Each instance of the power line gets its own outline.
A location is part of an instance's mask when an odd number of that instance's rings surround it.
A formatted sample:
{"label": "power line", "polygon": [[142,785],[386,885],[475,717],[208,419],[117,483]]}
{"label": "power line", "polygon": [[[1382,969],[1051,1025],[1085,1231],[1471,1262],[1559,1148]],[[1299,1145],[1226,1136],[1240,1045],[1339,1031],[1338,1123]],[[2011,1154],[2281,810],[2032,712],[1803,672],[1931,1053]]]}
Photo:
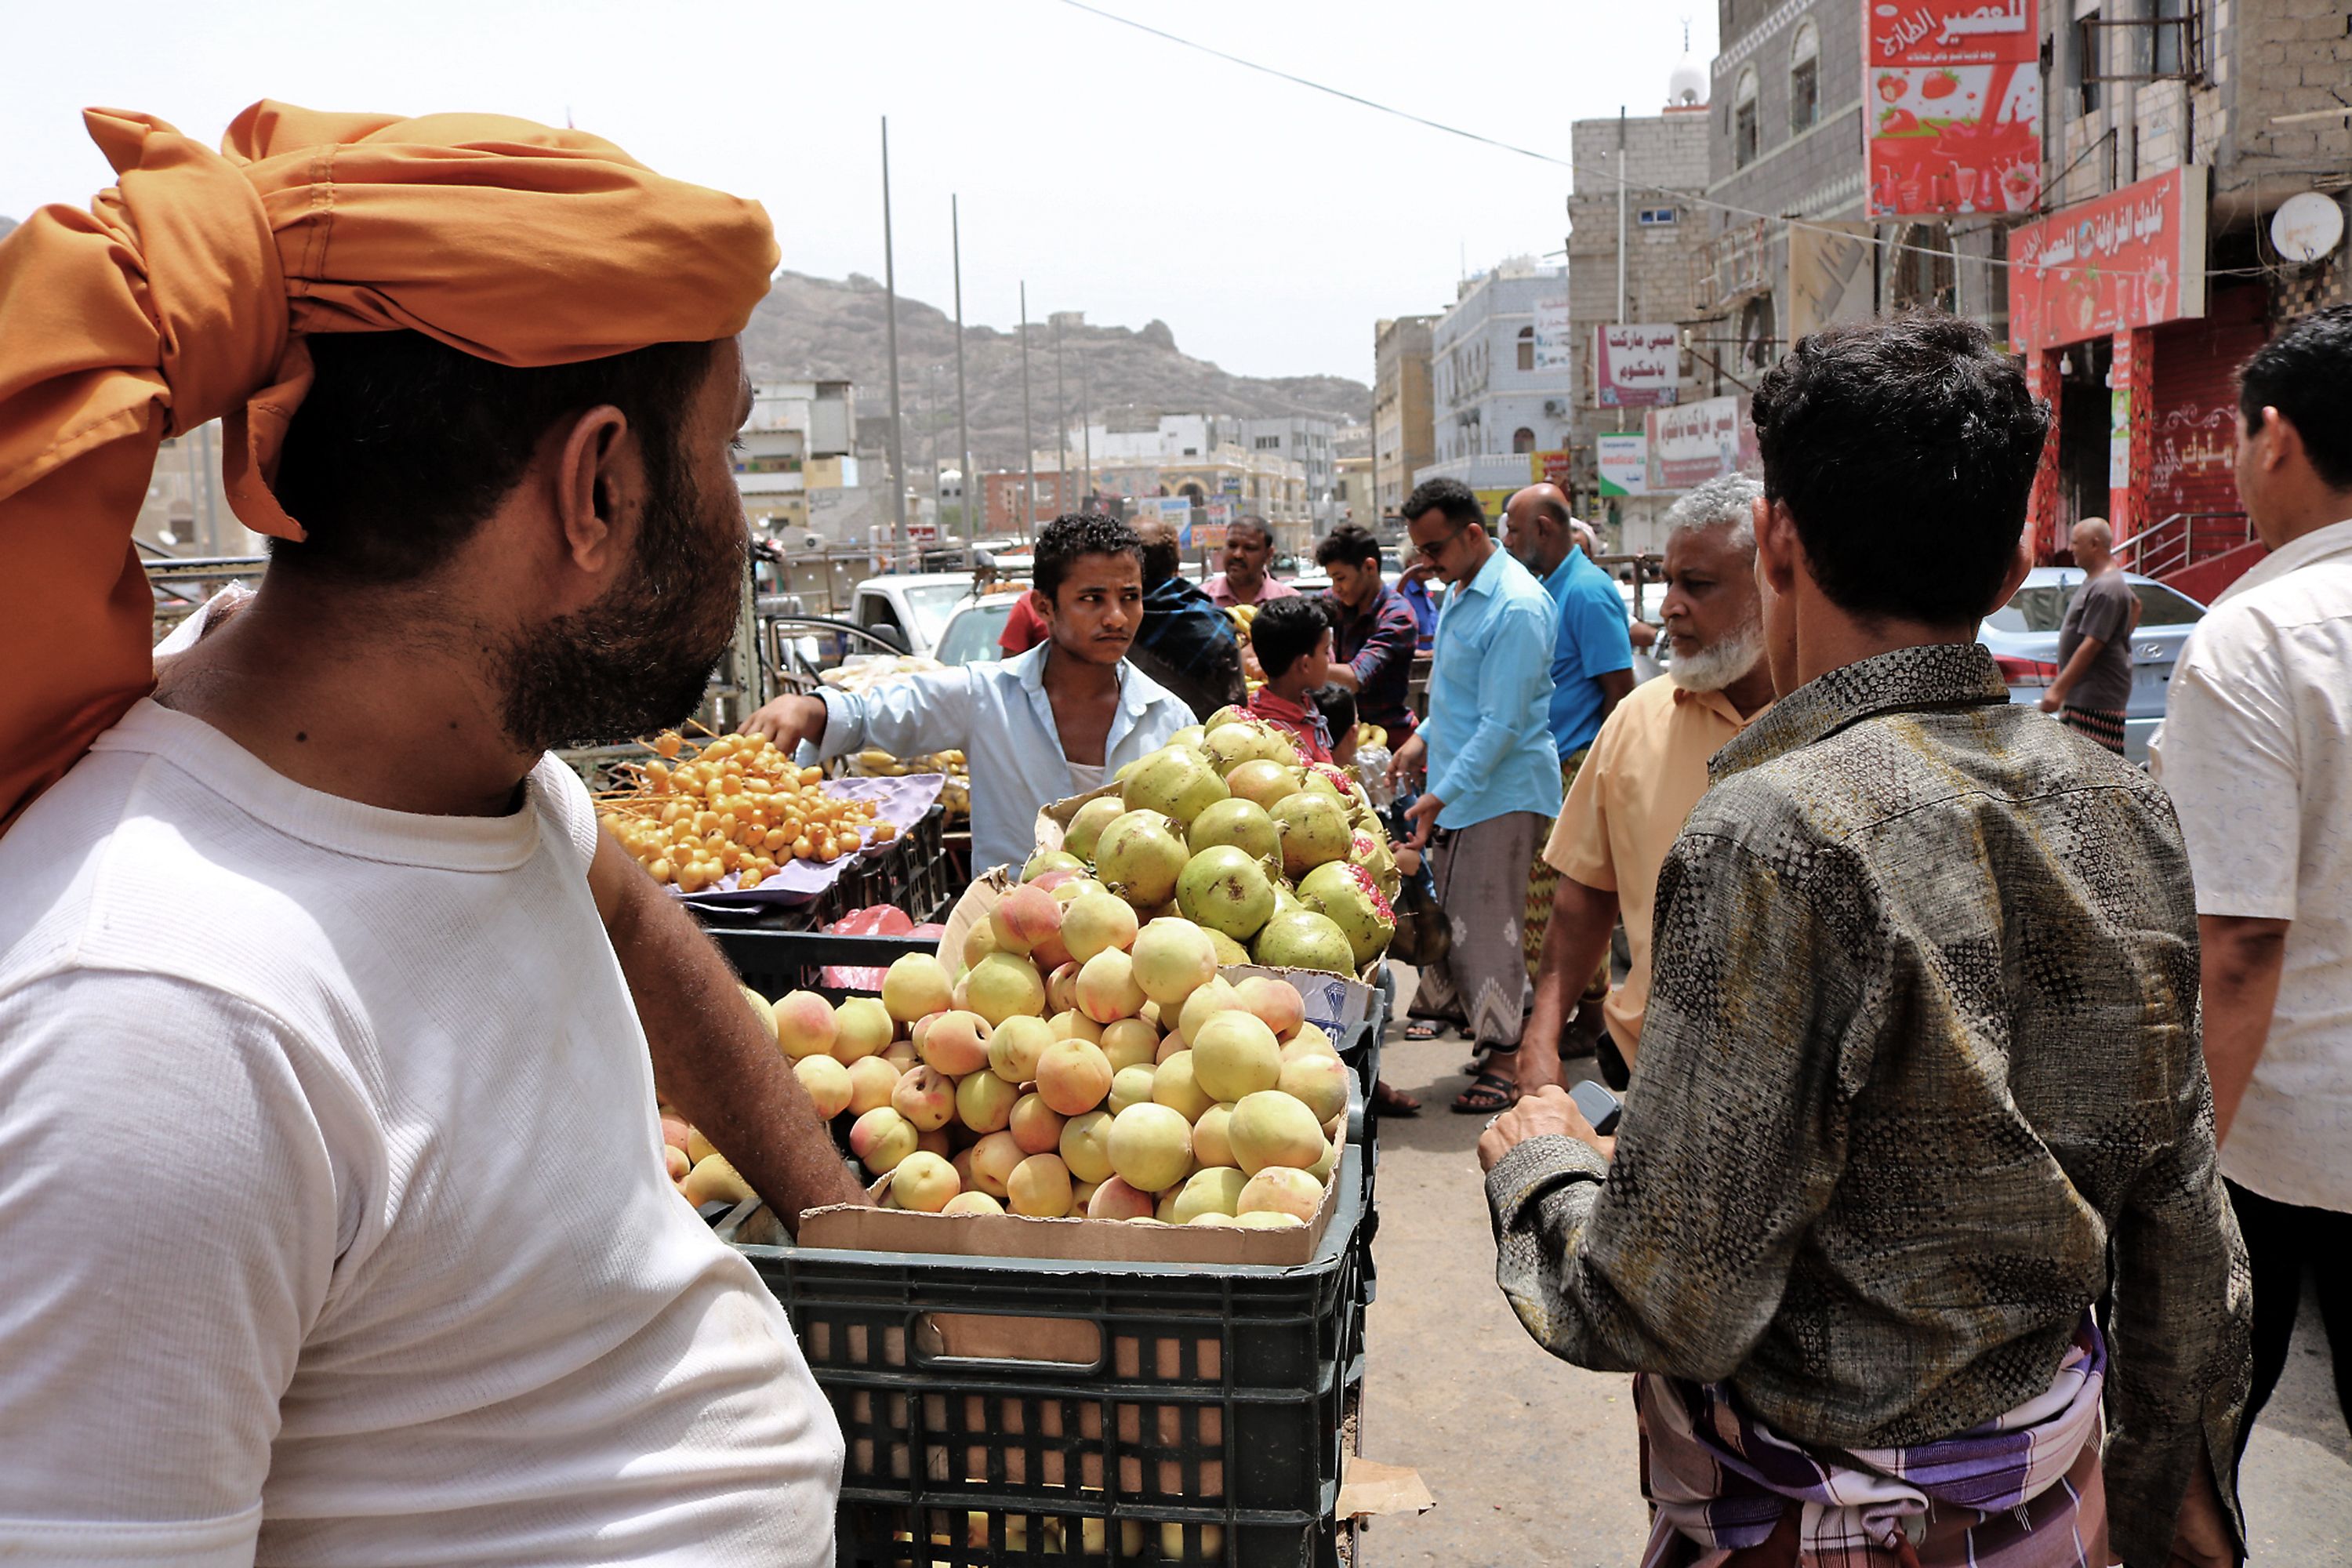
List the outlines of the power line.
{"label": "power line", "polygon": [[[1956,263],[2007,269],[2022,264],[1995,257],[1960,257],[1949,248],[1920,246],[1780,214],[1763,213],[1688,191],[1630,182],[1620,175],[1441,121],[1199,42],[1079,0],[1060,0],[1065,5],[1204,55],[1431,130],[1639,192],[1675,198],[1738,217],[1786,224],[1790,228],[1822,233],[1889,250],[1951,259]],[[2102,268],[2116,277],[2140,277],[2141,273],[2120,268]]]}

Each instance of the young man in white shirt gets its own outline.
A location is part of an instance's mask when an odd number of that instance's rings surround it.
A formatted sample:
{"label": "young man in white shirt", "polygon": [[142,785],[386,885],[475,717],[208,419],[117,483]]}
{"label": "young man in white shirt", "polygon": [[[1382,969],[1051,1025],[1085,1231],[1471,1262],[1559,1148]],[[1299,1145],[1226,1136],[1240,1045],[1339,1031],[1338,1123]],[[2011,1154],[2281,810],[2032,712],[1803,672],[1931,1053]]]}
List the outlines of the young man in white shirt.
{"label": "young man in white shirt", "polygon": [[[772,1294],[674,1192],[662,1163],[654,1081],[790,1215],[857,1193],[798,1085],[712,946],[597,826],[592,799],[550,748],[625,737],[684,719],[732,631],[747,541],[728,452],[750,397],[734,340],[674,342],[677,313],[625,321],[616,292],[534,289],[540,319],[591,344],[651,323],[647,345],[527,368],[448,345],[451,300],[515,284],[527,254],[566,277],[675,209],[618,151],[583,134],[449,118],[363,124],[368,152],[330,140],[274,164],[309,187],[284,213],[337,211],[338,282],[439,336],[311,308],[287,340],[288,289],[250,172],[183,145],[128,186],[129,231],[105,255],[60,244],[89,215],[37,214],[18,299],[103,320],[100,274],[144,238],[142,298],[179,332],[158,366],[125,355],[110,373],[161,390],[172,413],[268,394],[230,475],[240,516],[294,520],[251,603],[217,620],[0,837],[0,1560],[114,1564],[829,1564],[843,1438]],[[489,257],[453,227],[424,286],[385,262],[402,226],[401,153],[490,185],[528,159],[604,160],[599,237],[578,244],[576,198],[519,182]],[[679,226],[730,263],[741,324],[774,261],[765,222]],[[143,486],[80,485],[75,525],[128,535]],[[83,405],[53,388],[10,407],[11,434],[47,410],[86,447]],[[240,356],[236,329],[276,311],[281,342]],[[96,355],[70,367],[77,396],[92,388]]]}
{"label": "young man in white shirt", "polygon": [[824,688],[818,696],[785,695],[760,709],[742,727],[790,750],[807,741],[826,759],[874,745],[899,756],[963,749],[971,769],[974,870],[1000,865],[1018,870],[1033,852],[1035,816],[1041,807],[1109,783],[1118,767],[1153,751],[1196,720],[1185,702],[1125,660],[1143,616],[1142,545],[1134,530],[1119,520],[1097,514],[1064,514],[1040,531],[1034,554],[1032,599],[1046,615],[1050,637],[1037,647],[1001,662],[981,662],[919,675],[856,695]]}
{"label": "young man in white shirt", "polygon": [[2339,1401],[2352,1418],[2352,307],[2337,306],[2301,319],[2255,353],[2242,371],[2237,485],[2253,527],[2272,552],[2217,599],[2185,647],[2169,686],[2166,720],[2151,747],[2151,767],[2172,795],[2190,858],[2200,928],[2203,1029],[2222,1164],[2252,1267],[2254,1380],[2240,1441],[2282,1373],[2305,1278],[2314,1279],[2335,1359]]}

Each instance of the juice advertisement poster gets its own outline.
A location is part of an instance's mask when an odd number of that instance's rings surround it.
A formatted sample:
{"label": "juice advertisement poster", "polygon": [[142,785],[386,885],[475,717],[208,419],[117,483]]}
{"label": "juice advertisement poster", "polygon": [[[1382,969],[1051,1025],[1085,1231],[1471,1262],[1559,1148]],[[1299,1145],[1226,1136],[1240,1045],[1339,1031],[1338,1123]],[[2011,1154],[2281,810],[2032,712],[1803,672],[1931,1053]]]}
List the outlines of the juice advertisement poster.
{"label": "juice advertisement poster", "polygon": [[2009,237],[2011,340],[2020,352],[2032,352],[2205,314],[2206,185],[2202,168],[2168,172],[2012,229]]}
{"label": "juice advertisement poster", "polygon": [[1867,214],[1874,218],[2031,211],[2041,195],[2039,39],[2035,0],[1865,0],[1864,110],[1868,158]]}

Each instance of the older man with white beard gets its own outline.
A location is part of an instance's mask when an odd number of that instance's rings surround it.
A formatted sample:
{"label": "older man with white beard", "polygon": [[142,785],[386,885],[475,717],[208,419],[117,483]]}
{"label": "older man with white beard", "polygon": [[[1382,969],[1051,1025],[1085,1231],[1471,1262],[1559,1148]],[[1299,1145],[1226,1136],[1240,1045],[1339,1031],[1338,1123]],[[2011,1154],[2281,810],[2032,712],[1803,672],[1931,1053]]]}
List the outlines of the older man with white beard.
{"label": "older man with white beard", "polygon": [[1515,1071],[1521,1094],[1561,1081],[1558,1041],[1583,983],[1601,962],[1622,914],[1631,959],[1627,979],[1608,995],[1599,1048],[1603,1078],[1623,1089],[1635,1055],[1650,984],[1653,900],[1664,859],[1708,784],[1707,760],[1768,707],[1775,695],[1762,639],[1761,600],[1755,567],[1754,504],[1761,487],[1752,479],[1730,475],[1694,489],[1669,511],[1663,630],[1674,656],[1667,674],[1639,686],[1613,709],[1592,744],[1544,848],[1544,860],[1560,873],[1537,974],[1533,1009],[1518,1052],[1494,1058],[1497,1076]]}

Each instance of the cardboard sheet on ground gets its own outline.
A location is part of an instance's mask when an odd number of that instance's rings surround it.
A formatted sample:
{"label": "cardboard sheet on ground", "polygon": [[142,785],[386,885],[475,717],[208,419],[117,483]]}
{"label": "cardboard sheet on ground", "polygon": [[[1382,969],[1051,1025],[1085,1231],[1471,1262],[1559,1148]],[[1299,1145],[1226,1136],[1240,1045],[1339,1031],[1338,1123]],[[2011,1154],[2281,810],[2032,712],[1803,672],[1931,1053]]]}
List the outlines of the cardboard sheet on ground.
{"label": "cardboard sheet on ground", "polygon": [[1356,1517],[1425,1512],[1434,1507],[1434,1499],[1416,1470],[1410,1467],[1386,1465],[1353,1455],[1347,1460],[1335,1509],[1335,1517],[1342,1520]]}
{"label": "cardboard sheet on ground", "polygon": [[[832,887],[847,869],[888,848],[888,845],[871,845],[829,864],[795,860],[783,864],[776,874],[749,891],[736,889],[737,874],[730,873],[716,888],[688,896],[670,888],[672,895],[698,907],[736,910],[795,906],[811,900]],[[939,799],[946,781],[944,773],[928,773],[892,777],[831,779],[822,784],[824,795],[839,799],[879,802],[877,821],[891,824],[901,838],[918,824]]]}

